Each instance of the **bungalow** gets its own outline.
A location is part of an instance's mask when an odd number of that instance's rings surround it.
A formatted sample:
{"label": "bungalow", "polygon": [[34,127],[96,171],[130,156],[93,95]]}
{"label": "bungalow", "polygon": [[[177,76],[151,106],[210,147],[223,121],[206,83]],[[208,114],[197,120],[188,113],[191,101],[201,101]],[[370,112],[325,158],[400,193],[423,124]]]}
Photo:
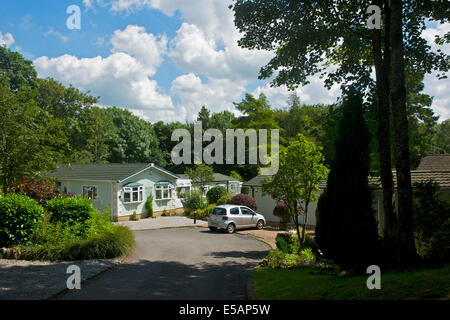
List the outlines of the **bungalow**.
{"label": "bungalow", "polygon": [[[417,170],[411,171],[411,179],[413,184],[417,182],[424,182],[432,180],[438,183],[440,187],[440,198],[450,200],[450,155],[433,155],[423,158]],[[263,195],[262,188],[262,184],[269,176],[260,175],[242,185],[250,189],[250,195],[256,199],[259,207],[258,212],[264,215],[268,222],[279,223],[279,218],[273,215],[273,210],[277,202],[268,195]],[[376,217],[380,227],[379,231],[382,233],[383,219],[383,207],[382,188],[380,178],[371,176],[368,183],[373,191],[373,205]],[[312,226],[316,225],[316,214],[317,203],[310,203],[308,210],[309,211],[307,225]],[[319,194],[323,193],[326,187],[326,180],[320,184],[320,189]],[[393,171],[394,181],[394,188],[396,189],[395,171]],[[303,216],[300,220],[302,224]]]}
{"label": "bungalow", "polygon": [[56,179],[61,190],[86,197],[92,199],[94,206],[100,210],[110,209],[111,217],[114,221],[129,220],[135,211],[139,217],[147,217],[145,203],[149,197],[153,197],[154,216],[159,216],[165,211],[169,213],[180,213],[184,211],[179,195],[185,190],[191,188],[190,180],[184,180],[179,176],[165,169],[154,164],[75,164],[70,167],[61,167],[48,174]]}
{"label": "bungalow", "polygon": [[[203,193],[205,197],[207,193],[211,188],[217,186],[223,186],[227,191],[229,195],[233,196],[239,194],[241,191],[242,183],[238,179],[219,173],[214,173],[213,177],[213,181],[206,182],[203,187]],[[178,175],[183,179],[187,180],[190,178],[185,174]]]}

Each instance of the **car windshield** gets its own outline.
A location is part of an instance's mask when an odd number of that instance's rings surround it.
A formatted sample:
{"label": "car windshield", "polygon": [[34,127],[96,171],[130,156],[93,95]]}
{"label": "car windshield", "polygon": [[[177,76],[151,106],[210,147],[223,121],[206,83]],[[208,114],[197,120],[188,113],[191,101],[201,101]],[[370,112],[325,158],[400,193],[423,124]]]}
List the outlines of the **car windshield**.
{"label": "car windshield", "polygon": [[214,209],[211,214],[212,215],[220,215],[218,216],[226,215],[226,211],[227,213],[226,209],[222,208],[214,208]]}

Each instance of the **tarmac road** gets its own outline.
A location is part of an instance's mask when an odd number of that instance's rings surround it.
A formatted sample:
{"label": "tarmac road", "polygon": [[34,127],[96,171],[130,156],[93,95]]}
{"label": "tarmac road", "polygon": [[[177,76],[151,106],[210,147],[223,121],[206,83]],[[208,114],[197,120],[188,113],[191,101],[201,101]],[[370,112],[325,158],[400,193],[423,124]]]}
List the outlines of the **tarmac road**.
{"label": "tarmac road", "polygon": [[82,284],[81,291],[67,291],[55,297],[56,299],[109,300],[231,300],[246,298],[246,282],[253,267],[266,256],[269,249],[268,245],[247,235],[212,232],[205,228],[178,228],[158,230],[136,231],[135,235],[137,244],[136,250],[126,262]]}

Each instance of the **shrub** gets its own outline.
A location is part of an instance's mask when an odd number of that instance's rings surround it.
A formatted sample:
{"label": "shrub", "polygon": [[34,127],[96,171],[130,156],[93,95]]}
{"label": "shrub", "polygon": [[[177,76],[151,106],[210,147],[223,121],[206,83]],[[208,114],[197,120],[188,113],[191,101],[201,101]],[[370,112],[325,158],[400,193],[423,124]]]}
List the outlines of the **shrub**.
{"label": "shrub", "polygon": [[231,204],[238,205],[246,206],[251,209],[255,211],[258,209],[257,202],[254,198],[248,195],[244,194],[238,194],[231,199]]}
{"label": "shrub", "polygon": [[303,260],[299,255],[286,253],[280,250],[270,250],[264,264],[271,268],[278,268],[287,269],[296,267],[304,264]]}
{"label": "shrub", "polygon": [[[300,254],[300,247],[298,237],[294,236],[289,233],[279,233],[276,238],[276,244],[278,249],[286,253],[293,254]],[[311,249],[314,254],[318,254],[319,247],[313,238],[309,235],[305,233],[305,238],[304,249]]]}
{"label": "shrub", "polygon": [[0,247],[6,247],[23,244],[30,240],[39,222],[43,215],[44,211],[43,207],[36,201],[24,195],[14,194],[7,194],[7,195],[0,197]]}
{"label": "shrub", "polygon": [[21,180],[13,184],[12,189],[13,193],[23,194],[39,202],[39,204],[44,205],[50,200],[61,195],[62,196],[71,196],[68,194],[64,194],[56,185],[54,181],[46,179],[40,180],[30,180],[24,177]]}
{"label": "shrub", "polygon": [[439,185],[431,180],[427,182],[414,184],[413,219],[417,246],[419,255],[426,259],[436,261],[448,261],[450,254],[450,250],[449,246],[450,240],[450,203],[447,201],[440,200],[438,195],[439,191]]}
{"label": "shrub", "polygon": [[133,211],[133,213],[130,219],[132,221],[138,221],[140,220],[138,214],[137,216],[137,212],[135,211]]}
{"label": "shrub", "polygon": [[95,212],[95,210],[91,201],[91,200],[84,198],[80,196],[75,196],[67,198],[65,197],[59,196],[49,201],[45,207],[52,214],[50,220],[53,224],[59,222],[63,225],[66,225],[74,227],[79,227],[79,235],[82,235],[86,231],[88,227],[87,222],[92,216]]}
{"label": "shrub", "polygon": [[70,239],[57,244],[51,243],[20,248],[20,259],[29,260],[58,261],[71,261],[101,259],[109,259],[123,256],[131,252],[135,245],[134,235],[130,229],[126,227],[113,225],[110,230],[84,238]]}
{"label": "shrub", "polygon": [[[211,212],[216,206],[216,204],[210,204],[204,209],[198,209],[197,212],[196,219],[199,220],[204,220],[208,218],[209,218]],[[190,213],[189,218],[194,219],[195,215],[195,210],[194,210]]]}
{"label": "shrub", "polygon": [[302,258],[309,261],[314,262],[316,261],[316,257],[312,249],[310,248],[306,248],[302,250],[301,249],[300,255]]}
{"label": "shrub", "polygon": [[153,197],[151,196],[148,198],[147,199],[145,203],[145,208],[149,216],[149,217],[153,217],[154,213],[153,206]]}
{"label": "shrub", "polygon": [[203,196],[202,192],[198,190],[195,190],[191,192],[191,194],[186,197],[182,202],[185,210],[185,214],[188,216],[195,210],[201,209],[205,209],[207,206],[207,204]]}
{"label": "shrub", "polygon": [[208,200],[208,203],[213,204],[217,203],[219,199],[223,196],[226,196],[228,193],[225,187],[221,186],[215,186],[208,191],[206,196]]}
{"label": "shrub", "polygon": [[225,195],[224,195],[219,199],[218,200],[216,204],[219,205],[224,205],[230,203],[230,202],[232,198],[233,197],[227,194]]}
{"label": "shrub", "polygon": [[244,194],[249,195],[250,193],[250,188],[246,186],[243,186],[241,189],[241,193]]}
{"label": "shrub", "polygon": [[278,202],[273,211],[273,214],[279,218],[280,218],[280,227],[285,228],[289,222],[291,217],[289,210],[285,202]]}

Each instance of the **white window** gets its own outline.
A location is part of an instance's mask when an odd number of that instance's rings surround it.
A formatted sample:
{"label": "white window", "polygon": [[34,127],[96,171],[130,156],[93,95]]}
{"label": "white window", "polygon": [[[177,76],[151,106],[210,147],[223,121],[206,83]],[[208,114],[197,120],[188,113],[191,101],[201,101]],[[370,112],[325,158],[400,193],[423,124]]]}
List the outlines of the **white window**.
{"label": "white window", "polygon": [[155,200],[167,200],[172,199],[172,192],[173,186],[166,184],[168,185],[157,185],[155,188]]}
{"label": "white window", "polygon": [[123,190],[123,202],[126,203],[138,203],[143,201],[143,187],[125,187]]}
{"label": "white window", "polygon": [[93,200],[97,200],[98,198],[98,188],[95,186],[83,186],[83,197]]}

